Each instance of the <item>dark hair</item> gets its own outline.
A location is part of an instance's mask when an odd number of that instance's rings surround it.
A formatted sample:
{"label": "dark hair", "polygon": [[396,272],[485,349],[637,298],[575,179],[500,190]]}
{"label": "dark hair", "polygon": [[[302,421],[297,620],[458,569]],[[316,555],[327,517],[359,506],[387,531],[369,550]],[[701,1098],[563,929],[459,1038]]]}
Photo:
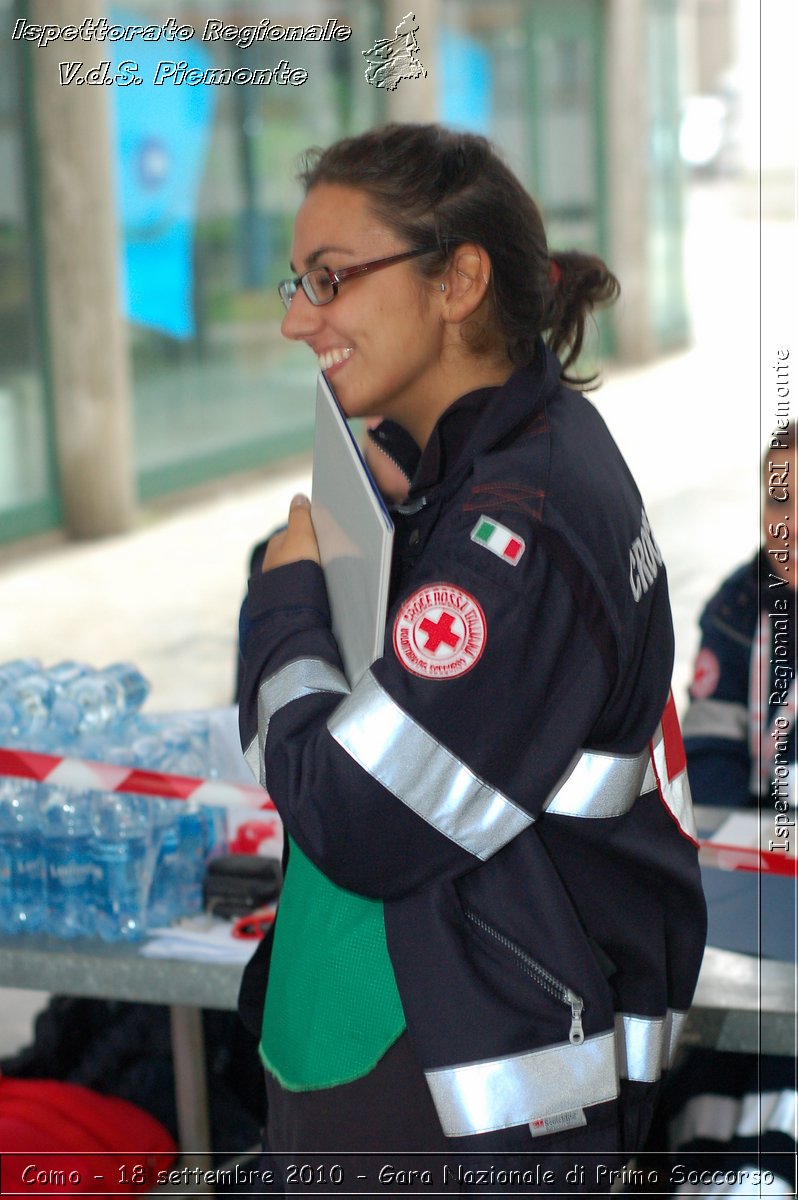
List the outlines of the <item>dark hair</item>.
{"label": "dark hair", "polygon": [[584,386],[592,380],[569,378],[566,371],[577,360],[583,344],[586,322],[595,305],[612,303],[621,291],[617,280],[599,257],[573,250],[551,256],[539,208],[486,138],[433,125],[389,124],[306,153],[300,177],[306,192],[319,183],[337,184],[364,189],[377,216],[412,248],[435,242],[441,255],[417,261],[417,270],[430,277],[440,272],[453,246],[469,241],[484,247],[493,265],[490,298],[492,327],[469,331],[469,343],[475,352],[489,348],[497,328],[513,364],[526,365],[534,359],[536,341],[541,334],[561,360],[564,379]]}

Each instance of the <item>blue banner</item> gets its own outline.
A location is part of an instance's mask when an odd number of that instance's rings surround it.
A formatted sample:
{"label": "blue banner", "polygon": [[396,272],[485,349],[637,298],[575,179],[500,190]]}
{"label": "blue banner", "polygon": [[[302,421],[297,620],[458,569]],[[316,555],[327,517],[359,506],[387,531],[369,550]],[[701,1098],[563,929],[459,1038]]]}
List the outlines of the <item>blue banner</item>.
{"label": "blue banner", "polygon": [[[115,60],[111,70],[132,82],[113,85],[118,200],[122,235],[123,291],[127,319],[180,339],[189,339],[195,334],[193,248],[199,189],[210,137],[214,100],[213,89],[206,86],[158,86],[154,82],[163,46],[137,38],[114,48]],[[177,44],[180,58],[203,71],[212,65],[209,55],[192,41]],[[115,24],[134,26],[137,18],[116,10],[111,18]]]}
{"label": "blue banner", "polygon": [[492,79],[489,54],[476,40],[463,34],[447,31],[440,34],[439,57],[441,121],[445,124],[489,136],[491,131]]}

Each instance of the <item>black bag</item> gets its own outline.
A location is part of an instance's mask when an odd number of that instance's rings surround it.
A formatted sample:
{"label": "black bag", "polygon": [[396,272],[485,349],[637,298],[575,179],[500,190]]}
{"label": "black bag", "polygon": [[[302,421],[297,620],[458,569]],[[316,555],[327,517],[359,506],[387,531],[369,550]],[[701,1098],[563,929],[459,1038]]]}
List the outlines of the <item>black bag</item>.
{"label": "black bag", "polygon": [[247,854],[228,854],[212,859],[207,866],[204,882],[204,899],[206,910],[214,915],[227,918],[246,915],[276,899],[279,893],[282,881],[281,865],[277,859]]}

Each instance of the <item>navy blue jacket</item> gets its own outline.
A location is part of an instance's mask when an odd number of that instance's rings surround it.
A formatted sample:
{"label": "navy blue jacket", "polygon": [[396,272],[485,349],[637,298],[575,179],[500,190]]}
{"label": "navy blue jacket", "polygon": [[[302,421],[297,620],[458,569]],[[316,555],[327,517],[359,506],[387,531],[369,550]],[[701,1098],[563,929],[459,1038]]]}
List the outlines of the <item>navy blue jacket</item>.
{"label": "navy blue jacket", "polygon": [[242,745],[268,785],[289,834],[329,878],[345,888],[383,900],[388,946],[414,1049],[423,1067],[445,1132],[457,1146],[531,1150],[530,1124],[559,1144],[633,1150],[640,1145],[658,1080],[670,1060],[681,1016],[690,1004],[703,952],[705,920],[681,737],[669,693],[673,643],[665,570],[634,481],[594,406],[559,382],[559,362],[541,345],[537,365],[516,371],[505,386],[466,395],[443,414],[426,448],[407,499],[397,510],[394,566],[384,654],[350,692],[341,671],[320,568],[306,561],[253,577],[248,597],[241,706]]}

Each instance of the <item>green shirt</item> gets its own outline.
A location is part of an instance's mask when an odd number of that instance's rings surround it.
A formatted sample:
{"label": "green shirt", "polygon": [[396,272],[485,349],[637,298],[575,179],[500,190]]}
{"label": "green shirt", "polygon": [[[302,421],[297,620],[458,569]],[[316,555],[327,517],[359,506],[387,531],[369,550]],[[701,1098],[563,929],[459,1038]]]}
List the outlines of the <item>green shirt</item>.
{"label": "green shirt", "polygon": [[289,858],[279,906],[266,995],[260,1050],[264,1064],[286,1089],[300,1091],[333,1086],[355,1080],[368,1073],[405,1028],[405,1020],[387,947],[382,903],[342,889],[326,878],[291,840]]}

